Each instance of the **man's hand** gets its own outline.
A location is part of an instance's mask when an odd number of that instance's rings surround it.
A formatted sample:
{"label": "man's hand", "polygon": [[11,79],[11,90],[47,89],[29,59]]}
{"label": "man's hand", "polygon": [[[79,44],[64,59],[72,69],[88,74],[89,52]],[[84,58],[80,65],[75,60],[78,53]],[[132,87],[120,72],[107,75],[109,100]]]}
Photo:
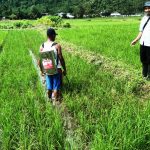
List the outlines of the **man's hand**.
{"label": "man's hand", "polygon": [[44,76],[44,73],[42,71],[40,72],[41,76]]}
{"label": "man's hand", "polygon": [[63,75],[66,76],[67,72],[66,74],[66,70],[63,70]]}
{"label": "man's hand", "polygon": [[131,46],[134,46],[140,39],[141,38],[143,33],[141,32],[139,32],[138,36],[131,42]]}
{"label": "man's hand", "polygon": [[139,40],[136,39],[131,42],[131,46],[134,46],[137,42]]}

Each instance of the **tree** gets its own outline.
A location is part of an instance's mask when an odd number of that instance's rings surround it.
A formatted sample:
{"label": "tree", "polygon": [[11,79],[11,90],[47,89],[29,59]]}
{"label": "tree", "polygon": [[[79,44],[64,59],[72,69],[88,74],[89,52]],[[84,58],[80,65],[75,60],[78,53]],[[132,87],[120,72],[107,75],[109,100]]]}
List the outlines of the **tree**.
{"label": "tree", "polygon": [[0,16],[5,16],[7,17],[12,15],[13,14],[17,16],[17,18],[24,19],[22,18],[27,18],[34,19],[39,17],[44,13],[48,13],[53,15],[59,12],[70,12],[74,14],[74,15],[82,18],[84,14],[89,15],[94,14],[98,14],[101,12],[110,13],[114,11],[117,11],[123,14],[131,14],[138,13],[143,11],[143,5],[145,1],[145,0],[96,0],[87,0],[89,1],[83,0],[0,0]]}
{"label": "tree", "polygon": [[13,14],[12,14],[8,17],[12,20],[13,20],[17,19],[17,15]]}

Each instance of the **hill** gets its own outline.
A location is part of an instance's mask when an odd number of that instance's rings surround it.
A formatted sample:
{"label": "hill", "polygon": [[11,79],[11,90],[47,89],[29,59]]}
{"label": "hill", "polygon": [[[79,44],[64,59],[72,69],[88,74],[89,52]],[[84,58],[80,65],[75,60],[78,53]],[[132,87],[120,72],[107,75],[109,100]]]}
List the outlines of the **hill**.
{"label": "hill", "polygon": [[59,12],[69,12],[79,17],[83,17],[83,14],[89,15],[90,14],[98,14],[101,12],[112,13],[110,12],[117,11],[121,13],[127,15],[142,12],[144,0],[94,0],[88,0],[90,1],[82,0],[30,0],[32,1],[24,0],[0,0],[0,6],[1,4],[0,11],[0,16],[3,17],[3,16],[8,17],[14,19],[34,19],[42,16],[43,14],[48,13],[53,15]]}

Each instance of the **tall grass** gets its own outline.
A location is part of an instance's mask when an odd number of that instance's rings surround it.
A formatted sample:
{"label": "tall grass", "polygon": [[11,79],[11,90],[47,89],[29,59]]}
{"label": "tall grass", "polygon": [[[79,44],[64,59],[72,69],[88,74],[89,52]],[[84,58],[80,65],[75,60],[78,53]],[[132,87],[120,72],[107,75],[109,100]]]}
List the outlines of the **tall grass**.
{"label": "tall grass", "polygon": [[[75,136],[81,136],[82,138],[81,144],[79,149],[84,149],[88,146],[89,149],[99,150],[108,149],[140,149],[143,147],[148,150],[149,146],[149,118],[149,104],[147,101],[144,103],[138,99],[140,98],[133,93],[126,84],[126,79],[119,80],[115,79],[112,74],[107,72],[102,71],[95,66],[90,64],[82,60],[78,57],[73,56],[63,51],[64,53],[67,64],[69,80],[69,84],[64,76],[64,100],[63,102],[68,106],[69,112],[77,123],[77,127],[75,130],[76,133]],[[39,37],[37,42],[35,38],[34,46],[31,45],[36,55],[38,55],[37,48],[42,41],[42,37],[40,40],[41,34],[35,33],[31,35],[35,35]]]}
{"label": "tall grass", "polygon": [[0,145],[2,149],[57,149],[55,148],[63,149],[64,139],[63,123],[60,115],[57,111],[52,108],[49,102],[46,102],[42,91],[40,83],[38,80],[38,78],[28,51],[28,47],[26,47],[26,40],[24,35],[28,33],[21,31],[10,31],[5,44],[3,48],[4,53],[0,55],[0,90],[0,117],[0,123],[1,121],[0,130]]}
{"label": "tall grass", "polygon": [[65,79],[65,85],[64,89],[65,94],[64,96],[65,102],[69,109],[69,111],[78,123],[79,125],[78,130],[82,135],[83,141],[82,150],[88,145],[90,149],[97,150],[101,150],[110,149],[108,150],[117,149],[143,149],[149,149],[149,132],[150,128],[149,127],[150,123],[148,118],[150,117],[149,113],[150,107],[149,103],[140,101],[137,96],[129,92],[125,85],[126,81],[124,80],[116,80],[111,73],[106,72],[102,72],[95,67],[94,65],[90,65],[81,59],[67,54],[66,58],[68,66],[68,71],[70,82],[69,84]]}
{"label": "tall grass", "polygon": [[[64,76],[63,98],[64,96],[63,102],[67,107],[76,124],[75,127],[73,136],[79,137],[79,135],[82,139],[80,143],[76,143],[76,149],[109,150],[115,149],[130,150],[148,150],[150,146],[149,140],[150,138],[150,125],[149,116],[150,106],[148,101],[144,101],[132,92],[125,79],[116,79],[111,72],[109,72],[102,70],[98,67],[88,63],[80,58],[67,53],[63,49],[63,54],[66,60],[67,70],[69,81]],[[69,149],[68,143],[66,143],[66,134],[63,128],[63,121],[62,117],[57,110],[53,109],[50,104],[45,101],[41,86],[36,72],[32,64],[32,61],[29,55],[28,48],[32,49],[37,58],[40,44],[44,42],[44,37],[36,31],[29,30],[27,31],[10,31],[3,49],[4,53],[1,53],[0,58],[0,96],[1,94],[0,101],[1,102],[0,109],[0,124],[0,146],[4,149]],[[72,29],[67,29],[59,30],[59,35],[61,39],[78,45],[93,51],[115,59],[118,59],[136,68],[139,67],[137,47],[135,47],[131,53],[129,44],[130,38],[136,34],[137,26],[140,20],[136,20],[130,23],[131,20],[116,20],[110,23],[105,20],[93,20],[91,21],[79,20],[79,22],[72,21]],[[129,34],[133,29],[135,33]],[[121,41],[120,45],[116,40]],[[124,34],[120,34],[121,30]],[[118,46],[122,46],[120,50]]]}
{"label": "tall grass", "polygon": [[134,47],[129,46],[132,40],[133,40],[138,33],[138,30],[140,21],[136,19],[100,19],[88,21],[89,20],[83,20],[69,21],[72,26],[72,28],[68,29],[63,29],[59,30],[60,39],[67,42],[70,42],[82,47],[87,50],[93,51],[93,52],[101,54],[110,58],[122,61],[134,67],[134,68],[138,68],[140,67],[139,58],[139,54],[138,45]]}
{"label": "tall grass", "polygon": [[1,35],[0,33],[0,53],[1,53],[3,48],[4,42],[8,33],[7,31],[0,31]]}

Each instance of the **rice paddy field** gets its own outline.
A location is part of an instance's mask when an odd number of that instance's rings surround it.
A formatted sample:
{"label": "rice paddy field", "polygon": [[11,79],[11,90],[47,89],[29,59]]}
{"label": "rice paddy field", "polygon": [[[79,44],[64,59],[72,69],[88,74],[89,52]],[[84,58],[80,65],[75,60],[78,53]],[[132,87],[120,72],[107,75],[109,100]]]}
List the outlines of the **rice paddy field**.
{"label": "rice paddy field", "polygon": [[[150,150],[150,107],[149,98],[150,86],[149,81],[143,81],[141,74],[141,66],[139,58],[139,44],[132,48],[130,44],[137,34],[140,21],[139,18],[108,19],[103,19],[64,20],[71,24],[71,28],[63,28],[57,30],[58,35],[57,40],[62,46],[67,68],[67,75],[69,82],[64,76],[63,100],[59,107],[54,107],[45,97],[42,86],[28,50],[32,50],[37,59],[40,44],[44,42],[46,38],[42,31],[36,30],[0,30],[0,43],[1,47],[0,52],[0,149],[4,150],[8,149],[13,150],[93,150]],[[66,127],[66,121],[65,114],[66,108],[70,118],[70,127]],[[109,61],[97,63],[100,57]],[[124,70],[129,73],[128,77],[124,76]]]}
{"label": "rice paddy field", "polygon": [[90,19],[81,20],[75,21],[77,20],[72,20],[69,22],[72,26],[73,27],[65,31],[65,29],[60,31],[59,33],[61,37],[62,40],[76,44],[76,45],[84,47],[86,50],[90,50],[96,53],[100,53],[101,54],[112,58],[113,57],[114,59],[123,61],[123,62],[133,66],[133,67],[138,68],[139,66],[139,52],[137,48],[138,46],[134,48],[131,48],[130,45],[131,41],[137,36],[139,30],[139,26],[140,20],[139,18],[131,18],[127,19],[102,19],[88,20]]}

